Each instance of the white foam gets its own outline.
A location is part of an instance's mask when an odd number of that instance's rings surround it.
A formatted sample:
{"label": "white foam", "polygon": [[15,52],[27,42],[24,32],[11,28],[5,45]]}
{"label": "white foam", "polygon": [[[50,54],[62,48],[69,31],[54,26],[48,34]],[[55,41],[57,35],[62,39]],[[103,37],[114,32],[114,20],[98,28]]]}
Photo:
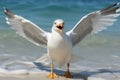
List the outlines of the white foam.
{"label": "white foam", "polygon": [[93,77],[88,77],[88,80],[107,80],[103,78]]}
{"label": "white foam", "polygon": [[0,68],[0,73],[6,73],[8,71],[6,69]]}
{"label": "white foam", "polygon": [[118,2],[117,5],[120,5],[120,2]]}
{"label": "white foam", "polygon": [[8,72],[11,74],[18,75],[28,75],[29,73],[29,71],[27,70],[16,70]]}
{"label": "white foam", "polygon": [[116,10],[116,12],[120,12],[120,8]]}
{"label": "white foam", "polygon": [[113,58],[118,58],[120,57],[116,55],[112,55]]}

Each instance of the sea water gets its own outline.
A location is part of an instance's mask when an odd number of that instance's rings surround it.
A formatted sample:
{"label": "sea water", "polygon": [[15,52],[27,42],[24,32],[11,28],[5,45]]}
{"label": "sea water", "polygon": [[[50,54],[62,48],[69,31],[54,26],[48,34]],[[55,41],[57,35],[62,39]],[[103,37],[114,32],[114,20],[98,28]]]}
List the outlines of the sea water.
{"label": "sea water", "polygon": [[[29,62],[32,63],[33,62],[47,52],[45,48],[39,47],[29,42],[21,37],[14,32],[16,31],[11,30],[9,25],[7,25],[5,21],[5,17],[6,17],[3,11],[4,6],[5,7],[11,10],[16,14],[20,15],[30,20],[36,24],[41,28],[46,31],[51,32],[51,28],[54,20],[59,19],[63,19],[65,22],[65,30],[66,32],[73,28],[76,23],[85,15],[91,12],[99,10],[111,4],[118,2],[120,2],[119,0],[0,0],[0,51],[0,66],[1,70],[0,71],[9,70],[11,71],[23,69],[28,70],[33,70],[33,64],[29,64]],[[100,73],[104,73],[111,72],[110,74],[115,73],[113,74],[120,73],[120,17],[118,17],[118,20],[111,26],[107,29],[97,34],[88,36],[84,39],[76,46],[75,46],[73,50],[73,54],[80,56],[80,61],[74,62],[73,65],[71,63],[71,69],[74,71],[78,71],[83,74],[88,75],[90,75],[95,72],[99,74]],[[28,63],[25,64],[24,62],[28,62]],[[120,75],[117,74],[117,76],[120,76]]]}

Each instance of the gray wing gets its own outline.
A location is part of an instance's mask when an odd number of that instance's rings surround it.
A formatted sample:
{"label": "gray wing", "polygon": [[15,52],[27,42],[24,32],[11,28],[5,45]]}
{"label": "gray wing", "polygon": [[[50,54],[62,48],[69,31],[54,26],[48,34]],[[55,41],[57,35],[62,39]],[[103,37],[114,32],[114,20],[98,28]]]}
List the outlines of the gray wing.
{"label": "gray wing", "polygon": [[66,33],[66,34],[71,37],[73,46],[80,42],[84,37],[91,33],[91,34],[98,33],[98,32],[103,30],[107,28],[107,27],[112,25],[117,19],[116,19],[119,15],[120,17],[120,13],[117,12],[120,12],[120,7],[119,3],[115,3],[117,4],[114,4],[106,8],[95,12],[89,13],[89,14],[84,16],[75,26],[76,27],[72,27],[74,28]]}
{"label": "gray wing", "polygon": [[47,45],[47,38],[49,34],[49,33],[44,31],[36,25],[30,21],[18,15],[13,14],[11,11],[6,8],[5,7],[4,11],[7,16],[6,18],[6,22],[10,25],[11,25],[11,28],[15,30],[19,35],[33,43],[37,45],[38,46],[46,47]]}

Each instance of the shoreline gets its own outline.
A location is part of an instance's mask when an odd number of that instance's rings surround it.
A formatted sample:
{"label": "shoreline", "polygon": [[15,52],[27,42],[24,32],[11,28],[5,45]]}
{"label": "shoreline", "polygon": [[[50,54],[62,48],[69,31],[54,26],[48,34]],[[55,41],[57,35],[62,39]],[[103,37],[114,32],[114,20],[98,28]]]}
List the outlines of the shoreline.
{"label": "shoreline", "polygon": [[[12,71],[8,72],[0,72],[0,80],[42,80],[40,79],[45,80],[119,80],[120,78],[120,72],[119,70],[105,69],[94,69],[96,70],[92,69],[94,70],[88,70],[84,71],[80,70],[80,72],[71,72],[74,77],[72,78],[66,78],[61,76],[61,73],[57,72],[56,74],[60,75],[59,76],[59,78],[53,79],[48,79],[47,76],[49,73],[48,71],[43,71],[45,70],[41,71],[36,71],[38,72],[30,71],[29,73],[25,72],[27,73],[23,73],[26,71],[21,72],[19,71],[10,72]],[[55,71],[56,73],[56,70]]]}

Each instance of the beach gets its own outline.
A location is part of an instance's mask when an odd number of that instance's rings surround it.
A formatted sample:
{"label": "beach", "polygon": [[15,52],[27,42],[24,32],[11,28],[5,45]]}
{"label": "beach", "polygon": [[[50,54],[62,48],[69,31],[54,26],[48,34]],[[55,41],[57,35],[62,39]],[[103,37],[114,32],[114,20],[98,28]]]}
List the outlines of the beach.
{"label": "beach", "polygon": [[[76,69],[72,69],[73,73],[72,71],[72,75],[75,77],[71,78],[68,78],[62,77],[62,72],[63,74],[62,70],[60,71],[55,70],[56,73],[59,74],[59,78],[54,79],[55,80],[119,80],[120,78],[119,68],[117,69],[116,67],[116,70],[101,68],[103,69],[93,69],[93,70],[91,69],[84,71],[84,68],[80,67],[83,69],[81,71],[80,69],[78,73],[78,71],[76,68],[77,72],[73,70],[75,70]],[[53,80],[53,79],[49,79],[46,77],[49,73],[47,70],[47,72],[43,70],[33,71],[33,68],[31,72],[31,70],[21,70],[7,71],[3,70],[5,71],[1,70],[0,73],[0,80]]]}
{"label": "beach", "polygon": [[[35,61],[42,56],[47,53],[47,52],[46,48],[43,48],[35,45],[18,35],[16,32],[11,29],[9,25],[6,24],[5,17],[6,17],[3,11],[3,7],[5,7],[9,9],[15,13],[24,17],[27,19],[31,20],[33,22],[41,28],[46,31],[51,32],[51,28],[53,24],[53,21],[60,18],[64,20],[65,22],[65,31],[67,31],[71,30],[78,21],[85,15],[91,12],[99,10],[105,8],[105,7],[114,3],[119,2],[119,0],[91,0],[93,1],[85,0],[75,0],[68,0],[70,1],[64,0],[59,0],[61,1],[55,0],[1,0],[0,3],[0,34],[0,80],[51,80],[53,79],[48,79],[45,77],[49,74],[50,70],[49,65],[44,65],[41,63]],[[72,53],[79,57],[79,60],[71,62],[70,70],[72,74],[75,77],[71,78],[66,78],[62,77],[62,76],[66,70],[66,65],[61,68],[55,67],[54,69],[55,73],[59,75],[59,78],[53,80],[120,80],[120,17],[118,17],[116,23],[111,26],[107,29],[97,34],[93,35],[89,35],[73,48]]]}

